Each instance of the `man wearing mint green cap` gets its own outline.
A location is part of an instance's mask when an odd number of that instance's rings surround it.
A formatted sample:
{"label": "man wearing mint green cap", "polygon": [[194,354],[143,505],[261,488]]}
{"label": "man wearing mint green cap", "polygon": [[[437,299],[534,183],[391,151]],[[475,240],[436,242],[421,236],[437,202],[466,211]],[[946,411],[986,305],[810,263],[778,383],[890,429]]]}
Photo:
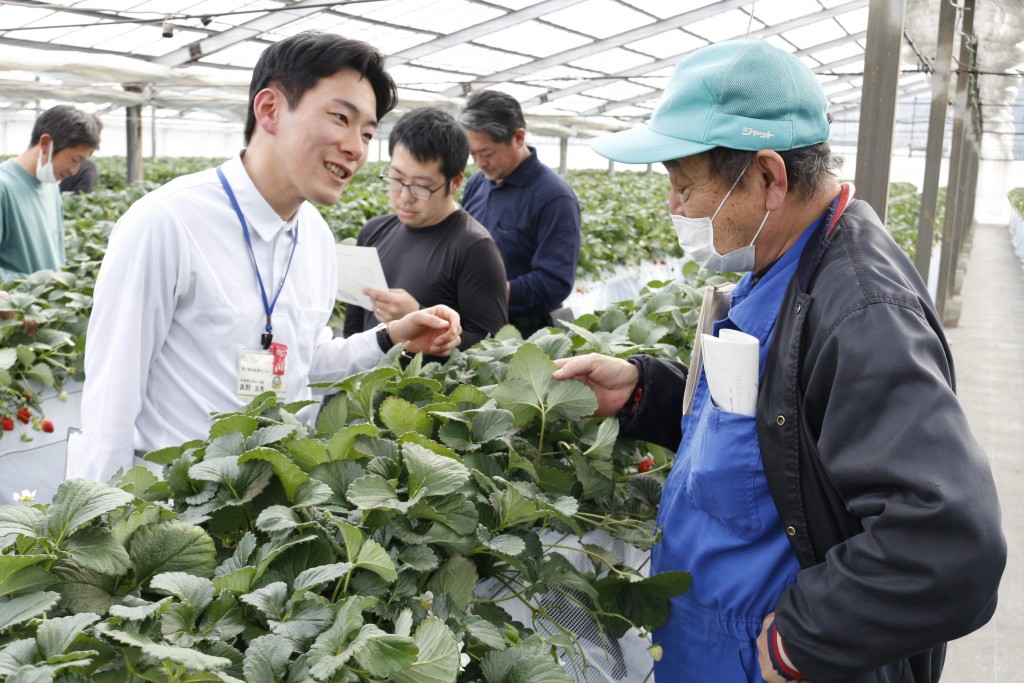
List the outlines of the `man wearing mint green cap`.
{"label": "man wearing mint green cap", "polygon": [[[979,628],[992,616],[1007,552],[990,468],[955,396],[952,357],[924,283],[868,205],[852,198],[853,189],[835,178],[840,162],[829,149],[827,102],[817,78],[795,56],[760,41],[734,41],[699,49],[679,62],[648,125],[593,141],[596,152],[626,163],[665,163],[671,184],[668,208],[682,248],[708,270],[744,273],[730,295],[730,312],[713,326],[716,347],[740,338],[757,358],[757,377],[735,386],[753,397],[747,406],[716,384],[734,367],[710,367],[715,384],[709,389],[707,364],[688,367],[643,356],[622,360],[593,354],[559,361],[555,378],[584,380],[599,395],[598,415],[618,415],[623,433],[677,450],[659,508],[660,539],[652,551],[652,571],[688,571],[693,588],[673,601],[669,621],[652,636],[664,655],[655,665],[656,680],[695,683],[810,681],[931,683],[940,677],[947,642]],[[693,385],[692,404],[683,410],[686,383]]]}

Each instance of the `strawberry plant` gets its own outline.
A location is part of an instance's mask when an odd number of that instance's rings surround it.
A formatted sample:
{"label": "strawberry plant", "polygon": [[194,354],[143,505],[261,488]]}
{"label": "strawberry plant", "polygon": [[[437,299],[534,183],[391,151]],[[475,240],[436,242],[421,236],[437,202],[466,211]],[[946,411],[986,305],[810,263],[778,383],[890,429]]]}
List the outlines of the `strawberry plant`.
{"label": "strawberry plant", "polygon": [[610,176],[605,171],[579,170],[568,172],[565,177],[580,199],[583,239],[576,279],[597,278],[618,265],[636,265],[642,261],[681,255],[668,215],[667,201],[669,186],[666,175],[620,172]]}
{"label": "strawberry plant", "polygon": [[[83,342],[87,311],[92,299],[74,290],[79,279],[70,272],[41,271],[24,278],[12,292],[0,291],[0,418],[16,418],[17,422],[37,431],[54,428],[52,423],[45,423],[39,410],[43,391],[49,388],[59,392],[64,381],[71,377],[81,377]],[[23,440],[32,440],[29,431],[21,431]],[[3,421],[4,431],[14,431],[6,429],[8,423]]]}
{"label": "strawberry plant", "polygon": [[[442,364],[399,363],[399,347],[378,368],[333,385],[338,392],[311,428],[295,417],[304,404],[280,404],[268,392],[237,412],[216,415],[208,439],[150,453],[146,458],[164,465],[163,481],[140,467],[118,475],[109,485],[76,480],[63,483],[51,504],[0,506],[0,675],[68,680],[237,681],[459,681],[570,680],[556,655],[579,652],[578,635],[560,619],[563,609],[584,610],[607,638],[637,626],[647,632],[665,621],[669,597],[686,590],[690,578],[678,572],[646,578],[607,548],[587,542],[586,531],[596,529],[644,548],[654,541],[653,517],[663,478],[659,473],[636,473],[649,449],[617,436],[616,421],[587,419],[597,400],[582,383],[551,381],[552,361],[589,344],[566,334],[541,332],[525,342],[508,327],[496,337]],[[512,601],[526,607],[531,619],[519,622],[504,607]],[[583,537],[574,551],[552,538]],[[496,598],[484,588],[489,584],[504,589]]]}
{"label": "strawberry plant", "polygon": [[[891,183],[890,190],[886,227],[902,250],[913,260],[915,256],[921,203],[921,196],[912,183]],[[943,225],[946,192],[946,188],[940,188],[937,201],[933,239],[933,248],[940,243]]]}

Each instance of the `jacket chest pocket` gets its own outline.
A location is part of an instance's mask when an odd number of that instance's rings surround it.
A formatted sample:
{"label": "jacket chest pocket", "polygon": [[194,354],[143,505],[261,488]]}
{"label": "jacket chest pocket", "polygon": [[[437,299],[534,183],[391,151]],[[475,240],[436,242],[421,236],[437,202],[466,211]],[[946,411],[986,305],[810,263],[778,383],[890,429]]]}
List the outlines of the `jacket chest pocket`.
{"label": "jacket chest pocket", "polygon": [[690,467],[686,482],[686,492],[689,503],[713,518],[744,540],[752,540],[759,535],[762,525],[757,507],[758,497],[768,495],[758,441],[755,417],[725,412],[714,406],[709,397],[698,419],[689,426],[690,438],[686,451]]}

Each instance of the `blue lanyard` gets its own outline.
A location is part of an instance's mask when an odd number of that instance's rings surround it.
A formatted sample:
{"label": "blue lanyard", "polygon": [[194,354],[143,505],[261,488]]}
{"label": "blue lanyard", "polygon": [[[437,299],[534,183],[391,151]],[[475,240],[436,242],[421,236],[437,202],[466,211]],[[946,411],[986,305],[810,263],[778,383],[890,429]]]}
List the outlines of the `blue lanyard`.
{"label": "blue lanyard", "polygon": [[224,189],[240,222],[248,247],[259,285],[266,317],[265,331],[261,336],[261,344],[264,349],[269,349],[272,341],[272,314],[285,283],[295,252],[298,240],[298,224],[296,224],[292,248],[286,269],[273,300],[268,301],[267,294],[258,266],[253,249],[250,233],[243,214],[232,190],[221,168],[217,167],[217,174]]}

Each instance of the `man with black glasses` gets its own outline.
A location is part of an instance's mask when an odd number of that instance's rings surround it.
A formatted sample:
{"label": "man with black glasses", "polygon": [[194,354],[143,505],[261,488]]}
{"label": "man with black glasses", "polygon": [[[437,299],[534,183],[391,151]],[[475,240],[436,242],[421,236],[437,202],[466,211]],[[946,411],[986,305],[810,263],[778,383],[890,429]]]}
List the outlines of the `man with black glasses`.
{"label": "man with black glasses", "polygon": [[485,228],[457,204],[454,195],[462,182],[469,153],[468,138],[456,120],[441,110],[427,108],[410,111],[397,122],[389,137],[390,166],[381,177],[395,213],[372,219],[361,229],[357,244],[377,248],[389,290],[365,289],[373,304],[372,311],[350,303],[347,308],[344,332],[347,337],[403,316],[424,307],[443,304],[459,311],[463,326],[461,348],[466,348],[498,330],[509,320],[505,289],[505,271],[499,250]]}

